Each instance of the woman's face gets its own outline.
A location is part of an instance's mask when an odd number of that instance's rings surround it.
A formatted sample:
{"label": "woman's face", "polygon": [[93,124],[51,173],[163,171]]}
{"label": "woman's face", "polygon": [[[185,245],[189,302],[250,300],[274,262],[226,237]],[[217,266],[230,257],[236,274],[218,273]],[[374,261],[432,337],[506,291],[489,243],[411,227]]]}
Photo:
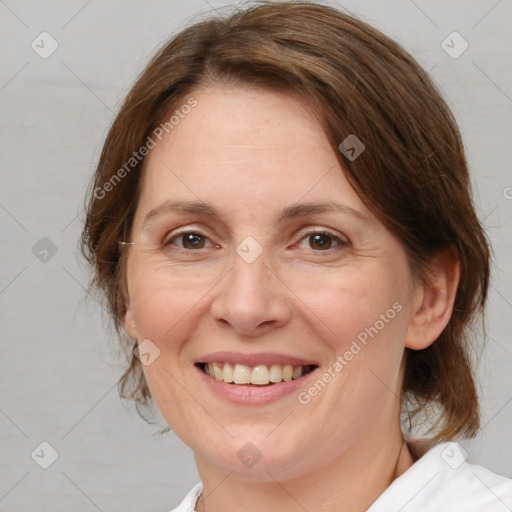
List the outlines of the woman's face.
{"label": "woman's face", "polygon": [[[249,478],[289,477],[307,473],[348,453],[371,448],[399,430],[401,362],[411,319],[415,311],[413,283],[403,247],[366,207],[348,183],[336,155],[320,127],[304,104],[289,95],[262,90],[214,87],[193,94],[198,104],[180,119],[148,155],[127,260],[128,309],[124,320],[127,331],[139,340],[145,375],[153,398],[171,428],[193,450],[199,465],[208,465]],[[209,377],[203,363],[212,363]]]}

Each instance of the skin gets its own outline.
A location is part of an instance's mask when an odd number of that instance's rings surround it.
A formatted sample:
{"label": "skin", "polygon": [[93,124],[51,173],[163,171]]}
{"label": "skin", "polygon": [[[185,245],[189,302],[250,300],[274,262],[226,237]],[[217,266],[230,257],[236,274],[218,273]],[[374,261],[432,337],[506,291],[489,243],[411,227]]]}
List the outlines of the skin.
{"label": "skin", "polygon": [[[402,245],[370,212],[346,180],[340,162],[314,117],[300,100],[288,94],[249,88],[227,88],[217,85],[193,92],[198,104],[150,153],[144,171],[140,198],[133,225],[127,263],[127,310],[123,322],[128,333],[140,342],[148,338],[160,349],[160,356],[143,370],[154,400],[173,431],[192,449],[204,488],[198,511],[270,510],[293,511],[365,511],[391,483],[414,463],[399,426],[403,348],[423,349],[437,338],[449,320],[459,276],[459,262],[449,253],[439,255],[432,262],[433,275],[428,284],[417,281],[410,272]],[[294,393],[268,405],[235,405],[215,395],[199,377],[193,362],[202,355],[220,350],[250,353],[277,352],[316,361],[321,375],[367,326],[371,326],[396,302],[403,308],[308,404],[301,404]],[[280,221],[277,213],[285,206],[318,201],[335,201],[367,215],[367,223],[339,210]],[[205,201],[220,211],[223,217],[167,211],[144,223],[145,214],[169,200]],[[236,247],[250,235],[264,251],[250,264],[237,254]],[[249,441],[263,456],[253,467],[245,467],[236,454]],[[180,236],[163,245],[178,228],[203,235],[201,249],[186,245]],[[327,230],[341,241],[327,237],[320,249],[310,232],[315,229]]]}

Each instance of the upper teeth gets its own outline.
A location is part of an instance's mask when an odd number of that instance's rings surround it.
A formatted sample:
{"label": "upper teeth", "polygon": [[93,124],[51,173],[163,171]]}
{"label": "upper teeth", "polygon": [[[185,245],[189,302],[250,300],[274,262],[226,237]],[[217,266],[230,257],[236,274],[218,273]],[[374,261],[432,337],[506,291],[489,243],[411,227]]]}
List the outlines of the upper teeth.
{"label": "upper teeth", "polygon": [[219,381],[223,381],[227,383],[244,384],[267,385],[271,382],[276,383],[283,381],[290,381],[298,378],[303,375],[303,366],[298,366],[274,364],[268,367],[262,364],[253,367],[241,364],[237,364],[233,365],[229,363],[215,362],[205,364],[204,368],[205,372]]}

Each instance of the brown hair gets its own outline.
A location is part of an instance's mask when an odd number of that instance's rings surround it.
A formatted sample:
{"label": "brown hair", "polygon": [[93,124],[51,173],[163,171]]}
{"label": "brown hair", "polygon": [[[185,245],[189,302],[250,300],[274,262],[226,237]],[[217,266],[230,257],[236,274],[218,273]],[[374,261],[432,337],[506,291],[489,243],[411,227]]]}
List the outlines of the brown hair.
{"label": "brown hair", "polygon": [[[228,16],[207,19],[181,31],[154,56],[128,94],[108,133],[90,191],[86,222],[82,236],[82,251],[94,269],[92,284],[104,293],[109,311],[130,363],[119,382],[120,395],[135,400],[138,406],[152,403],[139,360],[132,353],[138,342],[123,335],[122,318],[125,312],[123,251],[118,242],[128,239],[136,206],[144,158],[125,166],[167,114],[196,89],[214,82],[235,86],[248,85],[298,93],[314,111],[346,172],[346,177],[366,205],[403,244],[414,274],[424,280],[431,256],[443,249],[454,248],[461,262],[461,275],[451,319],[439,338],[424,350],[405,349],[405,369],[401,401],[410,421],[436,403],[441,412],[430,432],[437,428],[435,440],[449,440],[461,435],[473,438],[479,427],[479,408],[470,355],[470,336],[475,320],[484,309],[488,289],[490,253],[487,240],[473,208],[470,182],[462,141],[452,114],[426,72],[397,43],[357,18],[329,7],[307,2],[286,2],[264,3],[236,11]],[[367,147],[356,160],[345,159],[337,147],[349,134],[355,134]]]}

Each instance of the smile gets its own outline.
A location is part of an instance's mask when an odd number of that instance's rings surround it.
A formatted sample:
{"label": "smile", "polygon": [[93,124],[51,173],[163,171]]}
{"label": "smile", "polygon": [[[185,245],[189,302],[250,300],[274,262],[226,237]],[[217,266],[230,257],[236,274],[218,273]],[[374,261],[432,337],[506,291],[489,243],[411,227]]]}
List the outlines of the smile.
{"label": "smile", "polygon": [[205,373],[218,381],[230,384],[239,385],[248,385],[263,386],[296,380],[316,369],[316,365],[308,365],[274,364],[270,365],[262,364],[251,366],[239,363],[233,364],[226,362],[218,361],[207,363],[198,363],[198,367]]}

